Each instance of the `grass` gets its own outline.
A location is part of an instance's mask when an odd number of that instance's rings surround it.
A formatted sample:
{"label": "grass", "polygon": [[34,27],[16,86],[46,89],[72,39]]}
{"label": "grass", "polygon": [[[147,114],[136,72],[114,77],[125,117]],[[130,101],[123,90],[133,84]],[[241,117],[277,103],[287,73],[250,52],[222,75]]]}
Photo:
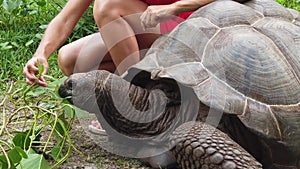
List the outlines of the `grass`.
{"label": "grass", "polygon": [[[1,81],[0,88],[2,92],[8,90],[8,82],[11,81],[24,82],[24,78],[22,74],[23,68],[27,61],[31,58],[35,51],[50,20],[59,12],[66,2],[66,0],[39,0],[41,1],[33,0],[20,0],[21,3],[18,7],[4,8],[4,1],[0,0],[2,7],[0,5],[0,57],[1,55],[0,64],[1,65],[0,72],[0,77]],[[92,8],[89,9],[80,21],[66,43],[70,42],[96,31],[96,29],[92,15]],[[56,78],[62,77],[62,74],[58,68],[57,63],[57,52],[52,55],[49,60],[50,69],[48,74],[53,77]],[[9,1],[16,2],[19,0],[6,0]]]}
{"label": "grass", "polygon": [[[46,156],[51,156],[50,166],[53,167],[62,163],[68,157],[73,146],[68,133],[74,120],[74,108],[57,96],[57,88],[59,80],[63,76],[57,65],[57,52],[49,60],[50,67],[48,74],[49,87],[45,88],[25,85],[25,80],[22,74],[23,68],[26,63],[33,55],[41,39],[49,21],[60,11],[66,2],[66,0],[0,0],[0,80],[1,78],[0,87],[0,109],[2,113],[0,119],[0,168],[10,168],[22,164],[23,167],[32,163],[38,165],[40,160],[36,158],[44,159],[41,153]],[[89,8],[87,12],[78,24],[66,43],[73,41],[96,30],[92,15],[92,8]],[[46,140],[41,140],[37,136],[44,133]],[[27,156],[27,161],[20,160]]]}

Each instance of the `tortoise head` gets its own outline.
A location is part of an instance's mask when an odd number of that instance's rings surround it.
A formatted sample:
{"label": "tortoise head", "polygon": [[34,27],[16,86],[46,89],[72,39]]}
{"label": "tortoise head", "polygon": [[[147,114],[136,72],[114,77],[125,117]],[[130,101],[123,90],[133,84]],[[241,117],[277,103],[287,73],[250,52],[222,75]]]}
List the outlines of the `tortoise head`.
{"label": "tortoise head", "polygon": [[90,71],[92,72],[82,73],[77,73],[72,75],[60,86],[59,91],[60,96],[67,99],[69,101],[76,106],[90,112],[94,112],[98,109],[96,93],[94,92],[98,89],[102,89],[105,84],[105,80],[110,76],[110,73],[106,71]]}

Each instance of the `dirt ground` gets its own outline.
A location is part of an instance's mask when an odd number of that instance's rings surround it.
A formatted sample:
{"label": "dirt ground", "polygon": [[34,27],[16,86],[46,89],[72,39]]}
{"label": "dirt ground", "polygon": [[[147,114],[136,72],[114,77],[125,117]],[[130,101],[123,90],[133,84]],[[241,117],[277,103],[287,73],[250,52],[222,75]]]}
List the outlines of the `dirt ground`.
{"label": "dirt ground", "polygon": [[139,160],[131,159],[112,154],[103,149],[97,141],[108,141],[107,137],[103,136],[92,135],[87,129],[88,124],[91,119],[86,120],[78,120],[73,124],[73,128],[70,133],[72,140],[74,145],[77,150],[73,150],[71,156],[67,159],[68,160],[57,168],[62,169],[151,169],[143,164]]}

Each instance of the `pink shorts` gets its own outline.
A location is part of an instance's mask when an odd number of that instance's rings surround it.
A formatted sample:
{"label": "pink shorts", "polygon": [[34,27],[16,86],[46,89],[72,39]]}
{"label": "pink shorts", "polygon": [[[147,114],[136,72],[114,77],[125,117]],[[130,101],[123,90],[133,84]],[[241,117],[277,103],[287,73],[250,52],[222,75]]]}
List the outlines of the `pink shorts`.
{"label": "pink shorts", "polygon": [[[176,19],[174,20],[168,20],[164,22],[161,22],[160,25],[161,33],[164,34],[171,32],[177,25],[187,19],[193,12],[183,12],[185,13],[180,13]],[[148,4],[149,5],[164,5],[171,4],[180,0],[141,0],[144,2]]]}

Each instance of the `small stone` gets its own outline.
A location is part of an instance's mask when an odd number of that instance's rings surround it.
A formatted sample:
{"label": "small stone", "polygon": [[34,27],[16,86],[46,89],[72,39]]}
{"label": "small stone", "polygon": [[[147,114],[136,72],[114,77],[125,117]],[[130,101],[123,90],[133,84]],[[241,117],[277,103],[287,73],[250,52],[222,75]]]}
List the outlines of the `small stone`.
{"label": "small stone", "polygon": [[220,154],[220,153],[216,153],[210,157],[211,162],[215,164],[220,164],[224,159],[223,155]]}
{"label": "small stone", "polygon": [[227,161],[223,163],[222,168],[227,169],[235,169],[236,168],[236,164],[234,162],[230,161]]}

